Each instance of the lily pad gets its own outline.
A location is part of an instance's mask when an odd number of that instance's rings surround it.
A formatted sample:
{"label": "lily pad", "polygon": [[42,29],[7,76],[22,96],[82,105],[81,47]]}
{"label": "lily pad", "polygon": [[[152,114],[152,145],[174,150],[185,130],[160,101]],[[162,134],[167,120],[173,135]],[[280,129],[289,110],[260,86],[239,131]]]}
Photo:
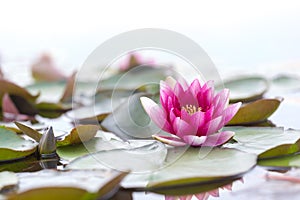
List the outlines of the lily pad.
{"label": "lily pad", "polygon": [[296,143],[300,138],[300,131],[295,131],[287,130],[286,132],[283,128],[271,127],[227,127],[226,130],[230,130],[236,132],[233,138],[237,143],[228,143],[223,146],[230,148],[235,148],[246,152],[253,153],[258,155],[262,155],[262,158],[280,156],[289,152],[294,152],[298,150],[293,147],[290,149],[283,145],[287,144],[291,145]]}
{"label": "lily pad", "polygon": [[[112,166],[110,163],[115,162],[115,165],[121,166],[136,170],[137,165],[143,166],[153,172],[149,173],[135,173],[131,174],[122,182],[122,186],[128,189],[136,189],[171,195],[181,195],[197,193],[210,190],[227,184],[240,177],[246,172],[252,168],[256,163],[257,155],[246,153],[232,149],[221,149],[217,148],[213,149],[207,148],[201,150],[198,148],[180,148],[176,147],[168,150],[168,154],[164,162],[159,165],[153,165],[155,161],[154,156],[150,159],[144,155],[138,154],[141,157],[136,156],[134,160],[129,156],[125,157],[124,150],[122,149],[117,149],[110,151],[100,152],[76,159],[67,166],[68,169],[105,169],[105,167]],[[160,157],[156,157],[157,161],[156,162],[162,162]],[[201,152],[205,153],[202,156]]]}
{"label": "lily pad", "polygon": [[281,98],[278,98],[274,99],[261,99],[250,103],[244,104],[241,107],[236,114],[229,122],[227,125],[248,125],[260,123],[265,121],[276,111],[283,99]]}
{"label": "lily pad", "polygon": [[294,167],[300,168],[300,154],[291,154],[289,155],[288,155],[277,157],[266,159],[264,159],[258,160],[258,165],[266,167],[273,169],[286,169],[284,170]]}
{"label": "lily pad", "polygon": [[36,105],[36,109],[38,110],[38,114],[43,117],[50,118],[56,118],[60,116],[67,111],[71,109],[71,108],[64,106],[63,105],[59,103],[41,102],[37,104]]}
{"label": "lily pad", "polygon": [[103,91],[103,90],[96,94],[95,98],[89,100],[94,102],[94,104],[92,105],[86,105],[86,106],[75,109],[72,110],[66,113],[66,116],[72,119],[78,123],[88,124],[87,123],[93,124],[97,124],[103,120],[117,107],[133,93],[133,91],[131,90],[107,90]]}
{"label": "lily pad", "polygon": [[229,89],[230,91],[230,101],[231,103],[240,102],[248,102],[256,100],[262,98],[262,97],[267,90],[268,90],[269,86],[268,80],[262,77],[254,76],[252,77],[247,77],[239,78],[225,82],[224,87]]}
{"label": "lily pad", "polygon": [[109,116],[105,118],[101,124],[104,129],[114,133],[121,138],[125,140],[127,139],[146,138],[151,138],[152,136],[160,131],[155,124],[151,121],[149,117],[143,108],[140,101],[140,97],[146,95],[143,93],[138,93],[131,96],[125,101],[117,108]]}
{"label": "lily pad", "polygon": [[17,135],[13,132],[2,127],[0,127],[0,161],[6,161],[18,159],[22,158],[34,153],[36,151],[37,143],[36,143],[32,141],[26,140]]}
{"label": "lily pad", "polygon": [[20,180],[20,184],[18,185],[18,189],[16,193],[12,193],[7,195],[7,199],[11,200],[15,199],[22,200],[47,199],[89,199],[108,198],[115,193],[116,189],[118,189],[120,181],[126,176],[127,172],[118,172],[110,170],[102,171],[96,171],[98,170],[91,171],[87,170],[81,171],[66,171],[42,170],[42,171],[31,173],[19,173],[18,176]]}
{"label": "lily pad", "polygon": [[80,144],[80,143],[88,141],[94,137],[99,129],[99,126],[95,125],[80,125],[70,130],[72,131],[63,138],[62,139],[57,141],[57,146],[63,146],[75,144]]}
{"label": "lily pad", "polygon": [[28,91],[26,89],[19,86],[11,82],[4,79],[0,79],[0,86],[1,84],[0,91],[0,99],[2,99],[2,95],[5,93],[7,93],[11,95],[14,95],[19,96],[29,101],[30,102],[35,102],[35,101],[39,96],[41,94],[37,93],[37,95],[33,95]]}
{"label": "lily pad", "polygon": [[136,67],[124,73],[120,73],[112,76],[99,82],[99,90],[114,89],[119,89],[134,90],[143,86],[154,83],[159,84],[160,80],[165,80],[166,76],[170,75],[169,69],[164,67],[159,67],[155,68],[148,66],[143,66],[139,67]]}
{"label": "lily pad", "polygon": [[106,140],[100,137],[96,137],[86,142],[83,143],[85,144],[80,144],[72,146],[62,146],[57,148],[57,153],[59,157],[69,161],[74,160],[74,159],[91,153],[95,153],[99,151],[106,151],[119,148],[124,148],[128,146],[128,143],[125,143],[114,139],[110,140]]}

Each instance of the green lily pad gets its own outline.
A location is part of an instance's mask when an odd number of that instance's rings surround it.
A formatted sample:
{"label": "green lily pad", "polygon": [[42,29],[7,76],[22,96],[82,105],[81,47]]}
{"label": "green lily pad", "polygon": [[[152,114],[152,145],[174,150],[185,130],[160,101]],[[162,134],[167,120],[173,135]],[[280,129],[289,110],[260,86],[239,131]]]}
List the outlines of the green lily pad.
{"label": "green lily pad", "polygon": [[13,132],[2,127],[0,127],[0,161],[6,161],[18,159],[22,158],[34,153],[36,151],[37,143],[27,140],[24,139],[17,135]]}
{"label": "green lily pad", "polygon": [[299,168],[300,166],[300,154],[292,154],[288,155],[277,157],[266,159],[262,159],[258,160],[258,165],[266,167],[273,169],[285,169],[285,170],[290,168],[295,167]]}
{"label": "green lily pad", "polygon": [[[245,173],[254,167],[256,163],[256,155],[246,153],[232,149],[222,149],[218,148],[210,149],[206,149],[209,151],[207,155],[201,157],[201,151],[197,148],[190,148],[175,162],[170,164],[169,166],[150,175],[150,182],[148,183],[147,190],[163,194],[172,195],[180,195],[193,194],[207,191],[226,185],[239,178]],[[172,151],[167,153],[172,153]]]}
{"label": "green lily pad", "polygon": [[74,159],[91,153],[95,153],[99,151],[106,151],[118,148],[124,148],[129,145],[128,144],[114,139],[110,140],[106,140],[100,137],[96,137],[86,142],[83,143],[85,144],[80,144],[72,146],[64,146],[58,147],[56,151],[60,158],[62,158],[69,161],[74,160]]}
{"label": "green lily pad", "polygon": [[223,87],[230,89],[230,101],[231,103],[240,102],[248,102],[256,100],[262,98],[262,97],[267,90],[268,90],[269,86],[268,80],[262,77],[258,77],[254,76],[255,77],[249,77],[239,78],[225,82]]}
{"label": "green lily pad", "polygon": [[[169,149],[166,157],[163,163],[160,156],[145,156],[145,152],[151,154],[149,149],[141,148],[146,150],[143,155],[140,151],[134,153],[136,150],[125,152],[132,154],[126,156],[124,149],[115,149],[112,151],[104,151],[78,158],[72,161],[67,167],[67,169],[104,169],[112,166],[113,161],[115,166],[134,170],[141,169],[136,166],[141,166],[144,170],[151,171],[151,173],[135,173],[131,174],[122,182],[122,186],[128,189],[136,189],[171,195],[181,195],[198,193],[211,190],[227,184],[240,177],[254,166],[255,166],[257,157],[256,155],[247,153],[232,149],[206,148],[202,149],[198,148],[188,148],[186,147]],[[158,165],[153,163],[161,163]]]}
{"label": "green lily pad", "polygon": [[127,98],[131,95],[132,95],[133,91],[131,90],[103,90],[101,91],[100,91],[96,94],[95,99],[91,99],[96,103],[94,105],[90,105],[74,109],[66,113],[66,116],[72,119],[78,123],[88,124],[87,123],[93,124],[97,124],[102,121],[117,107]]}
{"label": "green lily pad", "polygon": [[96,134],[99,129],[99,126],[95,125],[80,125],[70,130],[72,131],[63,138],[57,141],[57,146],[64,146],[76,144],[80,144],[80,143],[88,141],[93,138],[94,138]]}
{"label": "green lily pad", "polygon": [[268,92],[269,96],[270,95],[276,96],[290,93],[293,93],[300,90],[300,79],[298,76],[284,75],[279,75],[271,80],[271,86],[269,91]]}
{"label": "green lily pad", "polygon": [[140,97],[145,96],[145,93],[138,93],[132,95],[117,108],[109,116],[104,119],[101,125],[104,129],[114,133],[121,138],[127,140],[125,139],[147,138],[151,138],[154,134],[160,132],[159,128],[153,123],[141,104]]}
{"label": "green lily pad", "polygon": [[[230,130],[235,132],[233,139],[237,142],[233,143],[228,143],[223,146],[230,148],[235,148],[246,152],[253,153],[259,155],[263,158],[279,156],[289,153],[289,152],[293,153],[298,150],[293,146],[300,138],[300,131],[292,131],[290,130],[286,131],[282,128],[272,127],[227,127],[226,130]],[[287,146],[281,146],[289,144],[291,148]]]}
{"label": "green lily pad", "polygon": [[127,72],[123,73],[120,73],[112,76],[99,82],[99,90],[114,89],[119,89],[134,90],[143,86],[154,83],[159,84],[160,80],[164,80],[169,74],[170,73],[168,68],[160,67],[162,68],[156,68],[144,66],[140,67],[136,67]]}
{"label": "green lily pad", "polygon": [[12,187],[15,187],[18,183],[18,178],[16,174],[12,172],[4,171],[5,172],[0,172],[0,192],[4,190],[6,190]]}
{"label": "green lily pad", "polygon": [[59,103],[41,102],[37,104],[36,105],[36,109],[38,110],[38,114],[43,117],[50,118],[56,118],[60,116],[67,111],[71,109],[71,108],[64,106],[63,105]]}
{"label": "green lily pad", "polygon": [[89,199],[108,198],[115,193],[116,189],[118,189],[120,181],[126,176],[127,172],[118,172],[110,170],[102,171],[92,171],[88,170],[80,171],[66,171],[42,170],[42,171],[31,173],[23,173],[17,174],[20,180],[20,184],[18,186],[18,190],[14,193],[7,194],[7,199],[12,200],[16,199],[20,200],[57,199]]}
{"label": "green lily pad", "polygon": [[236,114],[229,122],[227,125],[248,125],[260,123],[265,121],[276,111],[283,99],[281,98],[278,98],[274,99],[261,99],[250,103],[244,104],[241,107]]}

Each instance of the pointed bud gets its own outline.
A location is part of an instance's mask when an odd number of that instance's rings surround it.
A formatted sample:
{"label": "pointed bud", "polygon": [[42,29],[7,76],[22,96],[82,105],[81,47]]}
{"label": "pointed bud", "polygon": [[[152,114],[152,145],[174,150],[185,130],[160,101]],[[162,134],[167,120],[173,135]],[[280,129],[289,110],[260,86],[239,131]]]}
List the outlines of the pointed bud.
{"label": "pointed bud", "polygon": [[56,141],[52,127],[50,127],[47,131],[47,132],[43,134],[39,142],[39,146],[38,147],[39,153],[41,157],[52,157],[56,155]]}

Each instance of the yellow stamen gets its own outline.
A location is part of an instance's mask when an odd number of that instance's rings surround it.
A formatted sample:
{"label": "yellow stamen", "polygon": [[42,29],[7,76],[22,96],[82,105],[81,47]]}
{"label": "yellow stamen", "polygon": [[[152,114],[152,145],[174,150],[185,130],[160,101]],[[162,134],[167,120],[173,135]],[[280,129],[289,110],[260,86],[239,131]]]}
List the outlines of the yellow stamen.
{"label": "yellow stamen", "polygon": [[182,109],[185,110],[187,113],[191,115],[202,110],[202,108],[201,107],[197,107],[193,105],[185,105],[187,106],[182,106],[181,110]]}

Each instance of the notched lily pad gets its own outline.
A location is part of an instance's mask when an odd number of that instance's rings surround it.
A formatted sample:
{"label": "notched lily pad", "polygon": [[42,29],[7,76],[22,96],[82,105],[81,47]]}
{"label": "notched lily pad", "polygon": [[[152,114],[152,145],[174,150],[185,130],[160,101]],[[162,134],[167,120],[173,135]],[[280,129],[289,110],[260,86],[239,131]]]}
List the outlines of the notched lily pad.
{"label": "notched lily pad", "polygon": [[[258,154],[256,155],[261,155],[261,158],[264,158],[280,156],[290,153],[294,153],[298,150],[293,144],[297,143],[300,138],[300,131],[292,130],[285,131],[283,128],[273,127],[226,127],[226,130],[230,130],[235,132],[233,139],[237,142],[233,143],[228,143],[223,146],[230,148],[235,148],[246,152],[253,153]],[[289,146],[284,146],[288,144]]]}
{"label": "notched lily pad", "polygon": [[233,118],[231,119],[227,125],[248,125],[260,123],[265,121],[276,111],[280,104],[283,100],[282,98],[277,98],[275,99],[261,99],[250,103],[244,104],[241,107]]}
{"label": "notched lily pad", "polygon": [[224,83],[224,87],[229,89],[230,91],[230,101],[231,103],[240,102],[248,102],[256,100],[262,98],[262,97],[267,91],[269,87],[269,85],[268,80],[262,77],[256,76],[252,76],[254,77],[246,77],[230,80]]}
{"label": "notched lily pad", "polygon": [[36,151],[37,143],[36,143],[32,141],[26,140],[17,135],[13,132],[2,127],[0,127],[0,162],[3,161],[7,161],[19,159],[27,156],[32,154]]}

